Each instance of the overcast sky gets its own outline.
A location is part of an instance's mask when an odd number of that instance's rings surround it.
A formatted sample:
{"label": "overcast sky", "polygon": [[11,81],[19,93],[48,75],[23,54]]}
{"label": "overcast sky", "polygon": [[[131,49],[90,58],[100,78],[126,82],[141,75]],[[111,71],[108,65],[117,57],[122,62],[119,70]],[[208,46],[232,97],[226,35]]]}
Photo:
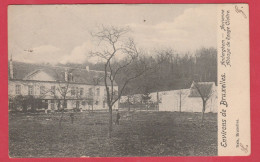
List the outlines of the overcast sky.
{"label": "overcast sky", "polygon": [[217,32],[216,5],[174,5],[168,4],[166,5],[23,5],[9,6],[8,11],[8,29],[9,57],[11,53],[14,60],[26,62],[33,62],[35,63],[48,62],[53,64],[58,63],[65,63],[69,62],[76,63],[81,63],[87,59],[93,62],[97,60],[89,58],[88,53],[90,50],[97,47],[90,35],[90,31],[96,30],[99,25],[129,26],[132,31],[129,36],[133,37],[139,48],[145,49],[151,53],[156,49],[171,48],[182,53],[189,52],[193,52],[202,47],[217,47]]}

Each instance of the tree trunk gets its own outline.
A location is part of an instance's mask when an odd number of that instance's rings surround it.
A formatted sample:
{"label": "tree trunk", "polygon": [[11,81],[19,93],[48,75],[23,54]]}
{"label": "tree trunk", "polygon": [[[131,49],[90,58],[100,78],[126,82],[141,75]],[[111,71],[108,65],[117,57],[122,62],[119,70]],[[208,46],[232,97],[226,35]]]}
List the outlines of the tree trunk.
{"label": "tree trunk", "polygon": [[180,104],[179,109],[180,113],[181,111],[182,101],[181,103],[182,97],[181,99],[182,95],[180,91]]}
{"label": "tree trunk", "polygon": [[60,129],[62,125],[63,115],[64,117],[64,112],[65,104],[66,100],[64,98],[62,107],[61,112],[61,116],[59,122],[59,127]]}
{"label": "tree trunk", "polygon": [[94,101],[92,103],[92,115],[93,113]]}
{"label": "tree trunk", "polygon": [[112,130],[112,107],[113,106],[109,105],[109,126],[108,137],[111,138]]}
{"label": "tree trunk", "polygon": [[129,100],[130,97],[128,95],[128,111],[130,111],[130,98]]}
{"label": "tree trunk", "polygon": [[61,114],[62,112],[59,122],[59,128],[61,128],[61,126],[63,118],[64,113],[64,109],[63,107]]}
{"label": "tree trunk", "polygon": [[33,113],[34,112],[36,111],[36,106],[35,108],[36,103],[35,105],[35,100],[34,98],[31,105],[31,109]]}
{"label": "tree trunk", "polygon": [[202,115],[202,124],[204,121],[204,115],[206,107],[206,101],[203,100],[203,104]]}
{"label": "tree trunk", "polygon": [[157,90],[157,111],[159,111],[159,92]]}
{"label": "tree trunk", "polygon": [[27,112],[27,108],[28,107],[24,106],[23,105],[22,110],[25,114]]}
{"label": "tree trunk", "polygon": [[26,101],[23,101],[22,106],[22,110],[24,113],[27,112],[27,105]]}

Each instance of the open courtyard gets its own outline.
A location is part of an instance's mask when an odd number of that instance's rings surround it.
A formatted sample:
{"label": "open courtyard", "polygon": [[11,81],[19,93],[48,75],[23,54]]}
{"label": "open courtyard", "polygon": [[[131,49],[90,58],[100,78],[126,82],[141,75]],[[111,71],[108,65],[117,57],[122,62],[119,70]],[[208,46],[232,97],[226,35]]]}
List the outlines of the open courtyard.
{"label": "open courtyard", "polygon": [[[203,125],[201,125],[201,113],[175,112],[137,111],[131,113],[131,117],[127,116],[127,112],[120,112],[121,116],[120,125],[113,125],[112,137],[108,139],[108,112],[95,112],[91,114],[88,112],[75,113],[73,124],[71,122],[69,113],[64,113],[61,128],[59,125],[60,113],[40,114],[9,114],[9,153],[10,157],[103,157],[134,156],[211,156],[217,155],[217,114],[213,113],[209,113],[205,114],[205,120]],[[112,120],[115,121],[115,113]]]}

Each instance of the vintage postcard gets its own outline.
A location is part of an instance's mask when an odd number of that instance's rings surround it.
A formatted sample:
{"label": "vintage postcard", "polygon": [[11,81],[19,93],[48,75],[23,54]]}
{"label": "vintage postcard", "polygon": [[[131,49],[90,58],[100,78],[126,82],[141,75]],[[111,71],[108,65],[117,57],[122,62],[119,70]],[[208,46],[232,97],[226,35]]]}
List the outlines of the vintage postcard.
{"label": "vintage postcard", "polygon": [[250,125],[249,30],[249,9],[247,4],[87,4],[73,5],[8,5],[8,90],[9,112],[9,154],[10,158],[69,157],[121,157],[162,156],[248,156],[251,152]]}

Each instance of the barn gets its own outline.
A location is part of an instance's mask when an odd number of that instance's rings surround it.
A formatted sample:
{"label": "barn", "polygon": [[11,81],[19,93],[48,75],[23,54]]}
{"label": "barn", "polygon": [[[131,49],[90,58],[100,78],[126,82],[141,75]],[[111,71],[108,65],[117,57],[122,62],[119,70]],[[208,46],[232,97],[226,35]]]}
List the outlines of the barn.
{"label": "barn", "polygon": [[214,82],[199,82],[195,84],[195,82],[194,81],[189,89],[182,89],[170,91],[164,95],[161,96],[161,102],[159,105],[159,111],[166,111],[197,112],[202,112],[202,108],[203,104],[201,96],[209,98],[208,99],[206,104],[206,108],[205,112],[211,112],[216,113],[217,111],[217,87]]}

